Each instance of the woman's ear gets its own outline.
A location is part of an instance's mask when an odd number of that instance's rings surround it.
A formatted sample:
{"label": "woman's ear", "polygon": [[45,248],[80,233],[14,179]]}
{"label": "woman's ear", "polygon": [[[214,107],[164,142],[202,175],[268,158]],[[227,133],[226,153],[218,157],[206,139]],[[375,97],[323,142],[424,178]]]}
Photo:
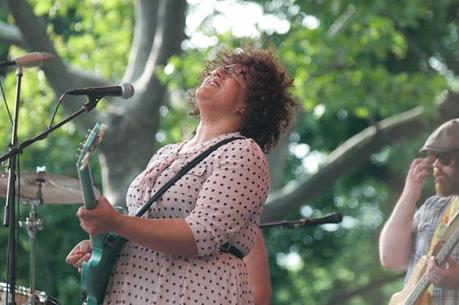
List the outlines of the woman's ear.
{"label": "woman's ear", "polygon": [[246,114],[247,108],[245,105],[242,105],[237,108],[237,113],[238,113],[243,116]]}

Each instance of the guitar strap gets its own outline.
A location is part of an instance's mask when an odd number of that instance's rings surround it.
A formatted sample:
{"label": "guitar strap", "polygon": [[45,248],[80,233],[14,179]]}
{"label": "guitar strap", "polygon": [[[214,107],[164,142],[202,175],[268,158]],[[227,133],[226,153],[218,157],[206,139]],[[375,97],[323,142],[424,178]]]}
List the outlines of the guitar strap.
{"label": "guitar strap", "polygon": [[[233,137],[222,140],[213,145],[203,152],[196,157],[188,163],[172,178],[159,189],[141,208],[137,211],[136,216],[141,217],[151,206],[156,200],[166,192],[169,188],[192,168],[202,161],[214,151],[223,145],[238,139],[245,139],[242,137]],[[219,248],[223,252],[229,253],[236,257],[242,259],[244,254],[237,248],[229,243],[226,243]]]}
{"label": "guitar strap", "polygon": [[445,208],[441,216],[433,234],[428,253],[429,255],[433,255],[434,250],[437,244],[441,241],[446,239],[453,233],[456,226],[459,221],[459,196],[454,196]]}
{"label": "guitar strap", "polygon": [[241,137],[232,137],[223,140],[213,145],[203,152],[201,153],[189,162],[173,177],[166,183],[146,202],[137,212],[135,216],[140,217],[149,209],[154,202],[166,192],[169,188],[192,168],[202,161],[214,151],[221,146],[228,143],[238,139],[244,139]]}

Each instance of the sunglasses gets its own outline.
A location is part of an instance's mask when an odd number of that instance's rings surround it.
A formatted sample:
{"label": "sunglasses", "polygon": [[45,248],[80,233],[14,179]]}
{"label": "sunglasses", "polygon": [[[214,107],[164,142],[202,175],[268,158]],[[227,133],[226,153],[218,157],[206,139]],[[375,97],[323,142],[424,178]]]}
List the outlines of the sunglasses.
{"label": "sunglasses", "polygon": [[454,161],[458,151],[456,149],[455,151],[445,152],[428,152],[429,156],[434,157],[434,159],[438,160],[443,166],[448,166],[452,165]]}

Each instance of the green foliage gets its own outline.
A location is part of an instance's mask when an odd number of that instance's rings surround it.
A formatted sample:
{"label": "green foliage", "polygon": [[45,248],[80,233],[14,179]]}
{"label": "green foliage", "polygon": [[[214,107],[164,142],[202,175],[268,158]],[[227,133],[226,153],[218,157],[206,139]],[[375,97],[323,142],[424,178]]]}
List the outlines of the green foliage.
{"label": "green foliage", "polygon": [[35,14],[43,16],[48,23],[48,32],[59,54],[71,62],[74,66],[94,72],[99,76],[111,79],[120,79],[124,73],[130,49],[130,42],[132,37],[133,17],[132,1],[127,0],[105,1],[67,1],[36,0],[30,1],[34,6]]}
{"label": "green foliage", "polygon": [[[456,80],[453,73],[432,66],[433,58],[445,65],[458,58],[457,38],[458,26],[454,13],[459,5],[454,1],[409,0],[402,2],[372,1],[299,1],[252,1],[260,4],[266,12],[290,21],[290,29],[284,34],[262,33],[254,41],[257,46],[273,48],[295,81],[293,92],[303,107],[302,116],[297,122],[289,145],[307,144],[311,151],[303,155],[289,154],[283,180],[285,184],[312,173],[304,163],[315,162],[320,167],[322,161],[319,156],[326,156],[348,138],[377,121],[419,105],[434,109],[433,100],[438,93]],[[384,149],[370,158],[364,166],[354,169],[332,186],[328,192],[312,202],[305,203],[301,211],[293,211],[288,218],[315,217],[334,211],[341,211],[346,217],[341,225],[287,230],[271,229],[264,231],[269,252],[274,295],[272,304],[329,304],[338,297],[339,305],[387,304],[389,295],[401,287],[400,279],[385,286],[377,286],[347,297],[347,293],[370,285],[388,274],[383,272],[378,261],[377,240],[380,227],[390,211],[397,194],[392,187],[395,181],[401,187],[405,170],[421,144],[418,138]],[[36,14],[43,17],[48,24],[48,32],[59,54],[72,65],[92,71],[100,77],[119,79],[123,75],[128,57],[134,23],[133,2],[126,0],[97,1],[55,0],[30,0]],[[245,40],[228,33],[218,35],[207,17],[198,28],[201,32],[219,41],[216,46],[199,49],[186,49],[182,55],[172,57],[166,66],[157,68],[156,75],[170,89],[169,101],[160,109],[161,121],[156,136],[159,145],[177,141],[193,132],[197,122],[187,114],[189,109],[184,102],[186,91],[200,84],[203,59],[211,59],[220,47],[235,48]],[[39,233],[38,288],[58,298],[62,304],[79,304],[79,279],[77,273],[64,263],[65,255],[77,241],[85,237],[75,217],[76,206],[45,206],[37,210],[46,227]],[[23,171],[34,171],[36,166],[46,165],[49,173],[76,177],[73,156],[80,138],[73,124],[69,124],[24,151],[20,158]],[[19,135],[21,141],[45,129],[56,98],[46,83],[42,72],[27,69],[24,73]],[[28,241],[24,230],[20,229],[19,285],[28,285]],[[7,151],[11,129],[11,124],[2,103],[0,114],[0,151]],[[14,73],[9,73],[4,81],[9,108],[13,109],[16,79]],[[6,230],[0,230],[0,243],[6,246]],[[17,56],[25,51],[9,48],[10,54]],[[0,277],[5,278],[5,266],[0,264]],[[29,210],[22,205],[21,220]],[[100,188],[99,168],[94,175]],[[0,252],[0,260],[5,261],[4,246]],[[4,10],[0,6],[0,20],[5,18]],[[56,121],[63,117],[59,112]]]}

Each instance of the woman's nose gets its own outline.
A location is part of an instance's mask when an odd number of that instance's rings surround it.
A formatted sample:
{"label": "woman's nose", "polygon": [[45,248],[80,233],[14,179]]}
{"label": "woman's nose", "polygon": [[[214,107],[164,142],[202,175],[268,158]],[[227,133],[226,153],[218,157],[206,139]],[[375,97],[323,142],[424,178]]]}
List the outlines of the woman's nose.
{"label": "woman's nose", "polygon": [[225,75],[224,71],[224,67],[219,67],[215,69],[212,74],[215,76],[217,76],[221,78],[223,78]]}

